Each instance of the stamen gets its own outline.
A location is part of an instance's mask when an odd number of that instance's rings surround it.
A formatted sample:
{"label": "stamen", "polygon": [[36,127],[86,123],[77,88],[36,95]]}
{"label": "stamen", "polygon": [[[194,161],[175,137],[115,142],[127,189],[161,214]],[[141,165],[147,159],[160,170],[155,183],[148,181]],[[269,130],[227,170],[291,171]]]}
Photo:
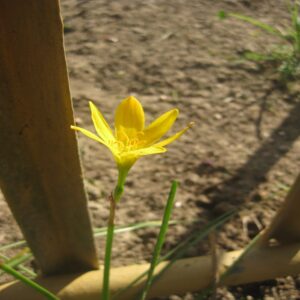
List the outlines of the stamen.
{"label": "stamen", "polygon": [[139,149],[140,148],[145,144],[145,141],[142,139],[144,135],[145,134],[141,131],[133,133],[135,134],[131,137],[129,137],[126,133],[125,131],[121,126],[120,130],[118,130],[116,134],[118,139],[109,141],[109,145],[117,149],[120,153],[127,152]]}

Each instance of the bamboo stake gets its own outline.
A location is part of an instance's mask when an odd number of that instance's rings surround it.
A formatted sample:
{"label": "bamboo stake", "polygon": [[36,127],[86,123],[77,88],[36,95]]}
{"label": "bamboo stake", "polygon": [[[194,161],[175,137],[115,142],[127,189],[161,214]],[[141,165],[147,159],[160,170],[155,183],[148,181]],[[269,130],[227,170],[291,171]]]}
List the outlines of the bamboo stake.
{"label": "bamboo stake", "polygon": [[58,1],[38,0],[0,0],[0,144],[0,186],[11,209],[43,273],[50,274],[85,271],[97,268],[97,262],[90,222],[88,215],[75,134],[70,129],[70,125],[74,124],[63,45],[63,33]]}
{"label": "bamboo stake", "polygon": [[294,184],[290,190],[282,206],[282,207],[274,218],[272,222],[265,232],[261,239],[261,245],[266,245],[269,239],[274,238],[280,243],[283,244],[300,242],[300,179],[300,174],[296,180]]}
{"label": "bamboo stake", "polygon": [[[236,285],[260,281],[288,275],[295,275],[300,273],[300,244],[279,247],[261,248],[252,251],[243,258],[237,268],[229,275],[225,279],[223,283],[227,285]],[[203,257],[190,258],[179,260],[172,265],[153,286],[150,290],[149,299],[154,297],[165,296],[172,294],[180,294],[197,291],[207,287],[213,281],[214,273],[212,264],[212,260],[210,256],[201,256]],[[83,274],[42,278],[38,280],[39,283],[58,295],[61,300],[100,300],[102,271],[92,271]],[[129,284],[140,274],[149,268],[149,265],[143,264],[112,269],[111,278],[111,291],[113,293]],[[19,282],[16,282],[0,286],[0,300],[12,299],[33,300],[42,300],[41,296],[31,289]],[[219,273],[222,274],[236,259],[244,250],[225,253],[219,257]],[[132,300],[145,282],[145,279],[135,285],[129,290],[119,296],[119,300]],[[163,268],[167,262],[163,262],[156,268],[156,272]]]}

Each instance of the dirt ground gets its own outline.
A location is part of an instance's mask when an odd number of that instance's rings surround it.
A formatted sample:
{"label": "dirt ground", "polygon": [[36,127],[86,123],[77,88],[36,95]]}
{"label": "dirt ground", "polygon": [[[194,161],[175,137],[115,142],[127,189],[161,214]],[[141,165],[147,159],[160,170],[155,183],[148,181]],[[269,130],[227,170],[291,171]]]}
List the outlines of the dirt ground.
{"label": "dirt ground", "polygon": [[[179,118],[174,127],[176,132],[192,120],[197,124],[170,147],[166,154],[142,158],[130,172],[124,197],[118,208],[117,224],[126,224],[148,220],[156,220],[161,217],[171,181],[176,178],[181,182],[173,214],[174,220],[191,221],[186,225],[177,225],[170,228],[164,251],[173,247],[190,232],[197,230],[216,216],[238,206],[246,204],[246,208],[217,234],[218,246],[225,250],[241,249],[261,229],[268,225],[276,212],[299,171],[300,155],[300,108],[299,85],[294,81],[285,89],[279,84],[275,66],[244,61],[240,55],[247,50],[265,52],[279,42],[276,38],[265,34],[251,26],[236,20],[219,21],[217,15],[219,10],[243,13],[282,28],[290,21],[284,0],[214,0],[175,0],[171,1],[159,0],[86,1],[62,0],[62,12],[65,25],[65,44],[77,125],[93,130],[87,101],[93,100],[112,124],[114,111],[120,100],[131,94],[136,96],[143,104],[148,123],[162,113],[174,107],[180,110]],[[89,195],[89,207],[94,226],[105,226],[108,213],[106,197],[114,187],[117,172],[109,150],[79,134],[79,145],[83,163],[86,187]],[[223,288],[218,291],[217,299],[287,299],[299,299],[300,277],[286,277],[259,283],[230,288]],[[157,229],[145,229],[116,236],[113,252],[113,265],[117,266],[149,261],[157,233]],[[18,240],[21,236],[2,198],[0,204],[0,244]],[[209,251],[209,244],[205,242],[190,250],[188,256],[202,255]],[[195,295],[189,294],[181,297],[175,295],[163,299],[182,300],[196,299]],[[99,246],[103,249],[104,241],[99,239]],[[102,250],[99,258],[104,259]]]}

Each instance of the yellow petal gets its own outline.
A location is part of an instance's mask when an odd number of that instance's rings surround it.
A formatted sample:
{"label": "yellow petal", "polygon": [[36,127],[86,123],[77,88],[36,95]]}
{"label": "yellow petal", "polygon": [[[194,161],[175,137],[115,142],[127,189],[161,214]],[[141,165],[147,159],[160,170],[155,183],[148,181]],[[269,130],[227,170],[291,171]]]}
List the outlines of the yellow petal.
{"label": "yellow petal", "polygon": [[129,138],[134,136],[138,131],[142,131],[144,128],[145,118],[143,108],[139,101],[133,96],[129,96],[129,97],[123,100],[119,105],[116,110],[115,115],[115,120],[116,136],[121,129],[126,133]]}
{"label": "yellow petal", "polygon": [[92,121],[93,119],[94,126],[98,134],[102,139],[102,140],[106,142],[115,140],[115,138],[110,127],[101,113],[97,108],[92,102],[89,102],[92,116]]}
{"label": "yellow petal", "polygon": [[139,158],[143,156],[148,155],[154,154],[163,153],[167,151],[168,150],[162,147],[146,147],[148,148],[144,148],[132,151],[125,152],[114,156],[116,162],[118,166],[119,170],[129,170],[136,161]]}
{"label": "yellow petal", "polygon": [[154,154],[163,153],[167,151],[167,149],[160,146],[152,146],[150,147],[143,148],[136,150],[130,152],[130,153],[138,157]]}
{"label": "yellow petal", "polygon": [[174,109],[165,113],[158,118],[153,122],[144,130],[144,134],[143,138],[145,141],[145,145],[149,145],[157,141],[171,128],[175,121],[179,113],[178,109]]}
{"label": "yellow petal", "polygon": [[92,139],[105,145],[106,145],[104,141],[96,135],[93,133],[85,129],[75,126],[71,126],[71,129],[76,130],[81,132],[85,135]]}
{"label": "yellow petal", "polygon": [[174,135],[153,145],[153,147],[163,147],[169,144],[175,140],[177,139],[190,128],[195,124],[192,122],[190,123],[189,123],[187,127],[182,130],[178,132]]}

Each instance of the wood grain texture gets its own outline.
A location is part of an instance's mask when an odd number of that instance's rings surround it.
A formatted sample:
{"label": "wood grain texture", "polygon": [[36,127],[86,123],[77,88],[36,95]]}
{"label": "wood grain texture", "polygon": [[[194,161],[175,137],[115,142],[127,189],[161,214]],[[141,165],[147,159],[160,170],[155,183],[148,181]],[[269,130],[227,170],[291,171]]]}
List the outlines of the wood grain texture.
{"label": "wood grain texture", "polygon": [[63,30],[58,1],[38,0],[0,0],[0,145],[0,187],[44,275],[96,269],[97,261],[84,188],[75,134],[70,129],[70,125],[74,123],[63,44]]}

